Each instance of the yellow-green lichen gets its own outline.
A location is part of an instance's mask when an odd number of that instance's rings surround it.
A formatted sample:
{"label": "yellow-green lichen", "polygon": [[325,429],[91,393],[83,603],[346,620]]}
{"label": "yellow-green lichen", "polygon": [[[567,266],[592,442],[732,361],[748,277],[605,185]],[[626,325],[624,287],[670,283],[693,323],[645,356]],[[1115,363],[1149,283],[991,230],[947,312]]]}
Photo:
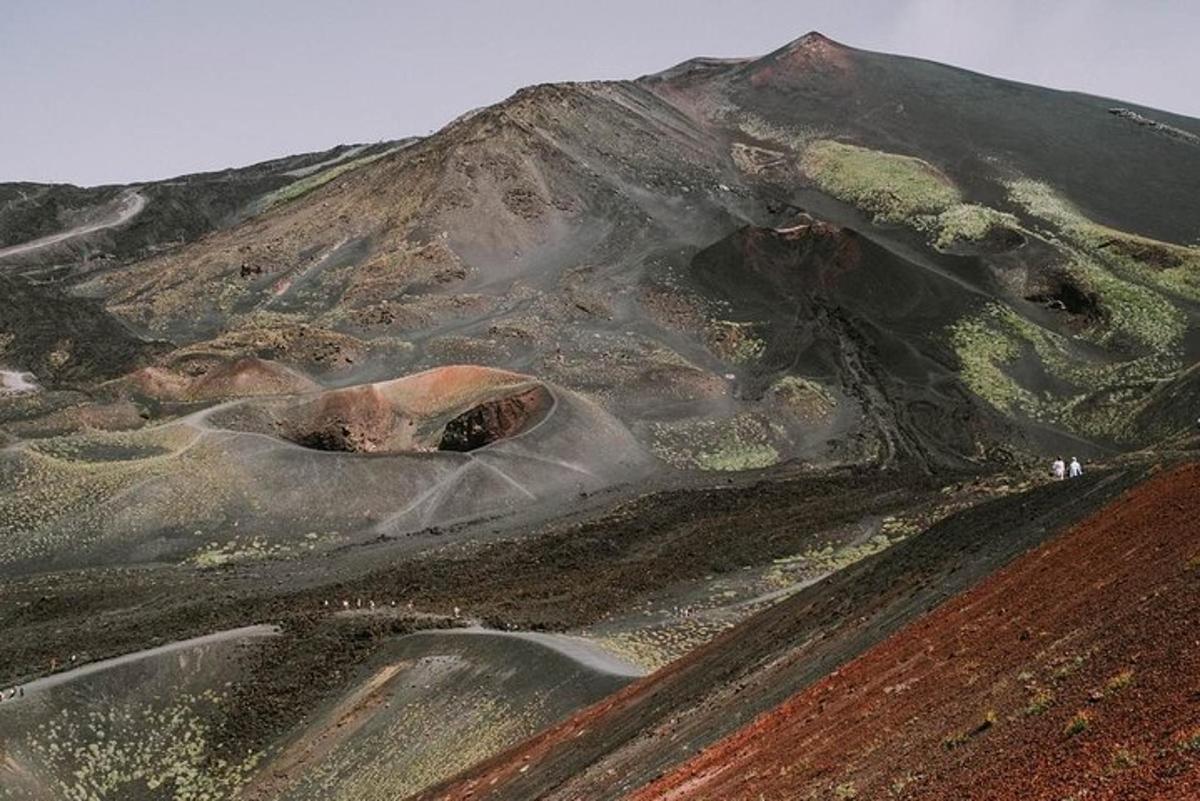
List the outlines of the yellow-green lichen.
{"label": "yellow-green lichen", "polygon": [[904,224],[928,234],[934,247],[942,251],[959,242],[979,242],[996,228],[1019,229],[1019,223],[1013,215],[982,205],[964,202],[957,186],[935,166],[919,158],[824,139],[811,142],[804,150],[801,164],[806,174],[824,191],[873,215],[877,222]]}
{"label": "yellow-green lichen", "polygon": [[958,203],[948,208],[924,223],[934,236],[934,247],[943,251],[958,242],[977,242],[986,238],[992,230],[999,228],[1019,229],[1019,224],[1015,216],[989,207],[976,204]]}
{"label": "yellow-green lichen", "polygon": [[709,339],[710,347],[716,355],[728,362],[735,364],[746,364],[758,360],[766,352],[766,344],[755,332],[757,325],[751,322],[738,322],[727,320],[715,320],[710,324]]}
{"label": "yellow-green lichen", "polygon": [[814,422],[827,417],[834,412],[837,406],[837,400],[828,389],[816,382],[799,376],[787,375],[772,383],[768,395],[806,422]]}
{"label": "yellow-green lichen", "polygon": [[143,795],[146,791],[181,801],[212,801],[230,797],[247,778],[262,756],[255,751],[235,762],[213,757],[209,719],[219,715],[226,696],[210,689],[197,694],[178,694],[163,707],[152,703],[112,704],[84,711],[65,709],[12,745],[39,762],[44,773],[53,778],[54,796],[72,801],[94,801]]}
{"label": "yellow-green lichen", "polygon": [[991,307],[980,317],[962,319],[953,325],[950,331],[951,343],[959,359],[961,379],[971,390],[997,408],[1010,413],[1030,410],[1035,404],[1034,396],[1019,384],[1005,371],[1005,367],[1014,363],[1021,354],[1021,342],[1003,327],[999,318],[1005,312],[999,307]]}
{"label": "yellow-green lichen", "polygon": [[374,154],[338,163],[325,169],[299,179],[261,198],[256,205],[259,211],[265,211],[273,207],[296,199],[350,171],[370,164],[397,151],[397,147]]}
{"label": "yellow-green lichen", "polygon": [[1033,215],[1053,224],[1067,241],[1090,259],[1117,273],[1123,278],[1136,281],[1195,300],[1200,300],[1200,247],[1175,244],[1124,231],[1095,222],[1045,182],[1029,179],[1009,181],[1008,187],[1010,199]]}
{"label": "yellow-green lichen", "polygon": [[760,140],[783,146],[797,152],[801,151],[815,140],[825,137],[826,133],[819,129],[811,127],[780,126],[755,114],[743,112],[737,115],[736,125],[743,133]]}
{"label": "yellow-green lichen", "polygon": [[779,587],[793,586],[804,579],[814,579],[843,569],[883,550],[905,538],[904,534],[889,535],[881,532],[862,542],[849,544],[838,544],[830,543],[810,549],[801,554],[774,560],[773,565],[766,577],[772,585]]}
{"label": "yellow-green lichen", "polygon": [[778,463],[780,455],[774,441],[775,435],[769,423],[754,414],[741,414],[729,419],[703,419],[657,424],[651,428],[651,446],[656,455],[678,468],[711,471],[736,471],[765,468]]}
{"label": "yellow-green lichen", "polygon": [[801,163],[804,170],[823,190],[872,214],[880,221],[911,224],[920,215],[940,214],[960,202],[960,194],[952,182],[938,169],[924,160],[915,157],[879,151],[831,140],[817,140],[805,149]]}
{"label": "yellow-green lichen", "polygon": [[1154,350],[1164,350],[1176,344],[1187,331],[1187,319],[1183,312],[1157,291],[1119,277],[1087,257],[1078,256],[1070,262],[1069,270],[1081,278],[1083,284],[1097,294],[1107,315],[1107,331],[1102,331],[1095,337],[1100,344],[1113,344],[1115,338],[1122,335],[1136,343]]}
{"label": "yellow-green lichen", "polygon": [[[962,380],[976,394],[1003,412],[1022,414],[1039,421],[1058,424],[1080,434],[1120,439],[1131,435],[1127,428],[1132,411],[1156,383],[1174,374],[1180,363],[1172,350],[1155,351],[1139,357],[1122,360],[1097,359],[1094,355],[1086,358],[1070,339],[1023,318],[1010,308],[998,303],[989,305],[977,315],[960,320],[950,328],[950,341],[959,361]],[[1058,385],[1060,390],[1035,392],[1014,379],[1013,368],[1024,357],[1036,358],[1045,374]]]}

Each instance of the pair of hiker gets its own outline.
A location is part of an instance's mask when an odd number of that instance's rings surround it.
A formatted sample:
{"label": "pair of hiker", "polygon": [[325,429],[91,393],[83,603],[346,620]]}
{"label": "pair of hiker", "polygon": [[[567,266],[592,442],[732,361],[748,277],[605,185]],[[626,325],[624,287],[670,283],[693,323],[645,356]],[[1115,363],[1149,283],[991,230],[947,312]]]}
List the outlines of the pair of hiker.
{"label": "pair of hiker", "polygon": [[1052,473],[1055,479],[1061,480],[1068,477],[1075,478],[1082,476],[1083,472],[1082,467],[1077,458],[1072,457],[1069,467],[1060,457],[1055,460],[1052,465]]}

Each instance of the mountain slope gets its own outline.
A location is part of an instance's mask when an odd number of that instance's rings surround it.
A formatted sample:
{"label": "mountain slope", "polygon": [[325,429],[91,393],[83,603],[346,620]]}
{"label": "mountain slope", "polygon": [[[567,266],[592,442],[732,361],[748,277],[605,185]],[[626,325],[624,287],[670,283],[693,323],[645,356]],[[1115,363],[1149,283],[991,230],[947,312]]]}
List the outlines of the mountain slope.
{"label": "mountain slope", "polygon": [[[883,552],[852,565],[765,610],[647,678],[446,783],[421,794],[421,799],[620,799],[751,722],[878,645],[946,599],[967,590],[1018,555],[1109,501],[1137,478],[1137,474],[1089,478],[1084,485],[1053,485],[985,503],[956,515]],[[1002,532],[998,537],[980,537],[982,531]]]}
{"label": "mountain slope", "polygon": [[213,229],[228,226],[269,206],[274,193],[290,186],[295,190],[336,166],[343,168],[354,162],[394,149],[399,143],[341,146],[325,151],[286,157],[249,166],[127,186],[78,187],[64,184],[0,183],[0,263],[30,267],[79,261],[141,258],[153,251],[192,240]]}
{"label": "mountain slope", "polygon": [[[248,223],[92,283],[115,312],[141,328],[188,343],[251,328],[284,329],[301,322],[371,343],[405,342],[407,355],[368,357],[362,373],[375,378],[458,359],[529,371],[604,397],[660,455],[676,465],[765,464],[790,455],[820,461],[915,459],[922,464],[976,460],[1012,449],[1011,432],[994,421],[1005,417],[1029,436],[1019,449],[1077,448],[1091,452],[1145,441],[1148,432],[1126,414],[1152,389],[1196,361],[1195,310],[1200,290],[1194,186],[1200,170],[1195,143],[1109,112],[1113,102],[1006,82],[922,61],[853,50],[813,33],[761,59],[693,62],[638,81],[535,86]],[[886,320],[877,306],[853,317],[857,328],[893,334],[902,325],[922,335],[856,373],[844,364],[817,372],[801,346],[790,363],[760,356],[769,319],[689,281],[694,256],[746,226],[786,229],[807,221],[800,208],[818,222],[849,228],[869,252],[864,271],[900,259],[931,295],[956,299],[919,317],[898,306]],[[821,436],[797,425],[771,430],[773,381],[803,379],[842,405]],[[882,422],[863,396],[883,397],[897,420],[958,419],[950,439],[915,447],[918,424]],[[696,443],[714,437],[729,444],[717,459],[706,458]],[[855,298],[866,297],[875,278],[847,276]],[[1195,121],[1139,110],[1180,130],[1196,129]],[[849,290],[827,305],[833,315],[848,313]],[[933,390],[913,370],[941,373]],[[674,411],[647,415],[648,404]]]}
{"label": "mountain slope", "polygon": [[[175,721],[199,720],[207,731],[180,763],[161,726],[138,722],[108,749],[39,750],[48,739],[33,730],[5,770],[119,797],[157,797],[167,772],[203,786],[361,799],[421,789],[485,760],[424,797],[619,798],[637,792],[790,795],[794,781],[821,796],[879,797],[902,785],[944,794],[1003,778],[982,753],[995,742],[1005,770],[1043,746],[1085,772],[1089,791],[1186,776],[1194,737],[1150,742],[1135,709],[1140,666],[1113,698],[1111,728],[1059,743],[1072,702],[1121,674],[1109,664],[1144,649],[1154,722],[1185,728],[1186,696],[1163,684],[1165,647],[1191,664],[1188,584],[1188,499],[1195,471],[1181,470],[1112,506],[1115,495],[1194,446],[1200,288],[1198,121],[1106,100],[1016,84],[921,61],[855,50],[812,33],[760,59],[695,59],[638,80],[533,86],[419,140],[339,148],[239,170],[130,187],[0,186],[0,612],[6,680],[24,681],[68,665],[263,621],[281,629],[240,663],[228,692],[184,698]],[[550,628],[569,652],[609,649],[656,673],[581,711],[592,693],[570,693],[514,726],[510,711],[560,682],[514,642]],[[431,636],[414,652],[397,640],[416,628],[470,623],[501,628],[481,662]],[[1062,705],[1015,726],[1023,679],[1010,660],[1025,661],[1044,690],[1046,669],[1064,667]],[[515,695],[481,702],[468,681],[428,684],[428,668],[516,673]],[[811,725],[828,734],[844,723],[857,734],[901,732],[905,737],[813,743],[823,762],[809,766],[791,746]],[[1087,477],[1053,484],[1034,475],[1053,453],[1083,456]],[[406,760],[389,757],[413,702],[430,729]],[[54,728],[54,699],[36,694],[0,707]],[[1037,625],[997,656],[988,637],[1024,610]],[[945,658],[917,675],[923,695],[891,683],[925,648]],[[190,696],[194,675],[171,656],[161,686]],[[959,594],[994,612],[1009,590],[1028,603],[977,619]],[[923,697],[937,726],[911,728]],[[1133,612],[1173,635],[1157,644]],[[1095,525],[1054,536],[1104,505]],[[133,689],[125,708],[161,709]],[[1054,572],[1029,570],[1031,547]],[[965,676],[961,706],[944,692]],[[754,722],[783,742],[757,743]],[[1113,608],[1114,632],[1094,626]],[[1140,746],[1115,753],[1125,732]],[[71,730],[76,746],[99,735]]]}
{"label": "mountain slope", "polygon": [[1196,548],[1190,523],[1200,511],[1200,468],[1193,463],[1158,475],[1066,533],[1010,565],[641,792],[636,799],[756,799],[764,797],[856,797],[1040,799],[1066,798],[1159,799],[1194,797],[1200,790],[1196,758],[1195,674],[1200,652],[1188,629],[1200,599],[1194,587]]}

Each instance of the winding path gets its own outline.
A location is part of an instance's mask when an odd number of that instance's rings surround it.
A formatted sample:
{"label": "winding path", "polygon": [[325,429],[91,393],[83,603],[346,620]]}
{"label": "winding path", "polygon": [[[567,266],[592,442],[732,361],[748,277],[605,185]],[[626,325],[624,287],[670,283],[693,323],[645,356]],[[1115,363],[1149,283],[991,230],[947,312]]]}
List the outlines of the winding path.
{"label": "winding path", "polygon": [[[254,639],[278,635],[278,629],[271,625],[254,625],[219,632],[190,639],[169,643],[156,647],[86,664],[79,667],[34,680],[22,685],[27,695],[54,688],[80,678],[113,668],[178,651],[230,640]],[[5,705],[19,702],[23,699],[18,698],[4,702]]]}
{"label": "winding path", "polygon": [[131,189],[120,195],[115,210],[92,222],[51,235],[5,248],[0,248],[0,259],[32,252],[98,231],[119,226],[133,218],[145,208],[148,200],[136,189]]}
{"label": "winding path", "polygon": [[582,638],[568,635],[526,631],[506,631],[475,626],[466,628],[432,629],[415,633],[409,637],[429,636],[446,637],[479,636],[521,640],[533,643],[563,656],[590,670],[605,674],[635,678],[647,675],[648,671],[644,668],[625,661],[600,647]]}
{"label": "winding path", "polygon": [[36,391],[38,386],[34,377],[31,373],[0,369],[0,395],[9,394],[19,394]]}

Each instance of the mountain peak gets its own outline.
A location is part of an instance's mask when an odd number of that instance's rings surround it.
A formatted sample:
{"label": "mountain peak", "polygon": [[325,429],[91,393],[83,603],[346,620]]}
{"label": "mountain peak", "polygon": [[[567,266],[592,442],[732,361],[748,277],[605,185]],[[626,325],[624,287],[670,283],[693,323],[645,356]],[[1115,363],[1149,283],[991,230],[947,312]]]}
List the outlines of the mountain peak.
{"label": "mountain peak", "polygon": [[784,46],[781,50],[788,51],[814,47],[822,47],[826,46],[839,47],[845,47],[842,44],[830,38],[818,31],[814,30],[808,32]]}

